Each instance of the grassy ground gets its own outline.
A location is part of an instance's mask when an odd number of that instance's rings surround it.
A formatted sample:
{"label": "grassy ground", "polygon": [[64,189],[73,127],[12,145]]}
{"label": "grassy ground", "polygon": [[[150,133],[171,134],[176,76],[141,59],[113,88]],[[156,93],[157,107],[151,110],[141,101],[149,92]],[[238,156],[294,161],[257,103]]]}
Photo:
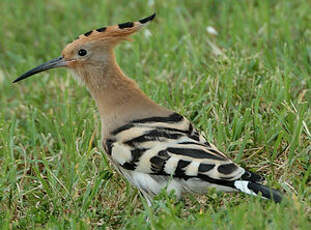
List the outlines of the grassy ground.
{"label": "grassy ground", "polygon": [[[311,27],[310,0],[286,1],[255,0],[245,1],[187,1],[171,0],[146,1],[38,0],[0,0],[0,7],[0,203],[0,228],[25,229],[35,228],[64,229],[116,228],[131,229],[311,229],[311,105]],[[176,202],[173,195],[160,194],[152,208],[146,208],[137,192],[112,169],[100,146],[100,125],[95,105],[86,89],[77,84],[65,70],[53,70],[36,76],[13,86],[12,80],[27,70],[59,55],[64,45],[79,34],[98,27],[139,19],[154,12],[158,13],[157,19],[145,30],[134,36],[135,42],[122,44],[117,50],[118,61],[125,72],[136,80],[145,92],[154,100],[187,116],[208,138],[240,164],[265,175],[269,184],[287,193],[284,202],[278,206],[271,202],[240,194],[223,194],[212,191],[203,196],[188,196],[183,202]],[[218,32],[217,36],[207,33],[207,26],[213,26]]]}

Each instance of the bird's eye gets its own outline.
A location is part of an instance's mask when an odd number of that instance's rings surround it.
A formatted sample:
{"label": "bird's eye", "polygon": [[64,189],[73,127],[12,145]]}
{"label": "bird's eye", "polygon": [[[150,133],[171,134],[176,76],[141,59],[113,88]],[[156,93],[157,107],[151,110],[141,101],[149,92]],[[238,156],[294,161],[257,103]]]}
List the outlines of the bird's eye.
{"label": "bird's eye", "polygon": [[79,56],[85,56],[87,53],[88,52],[84,49],[80,49],[78,53]]}

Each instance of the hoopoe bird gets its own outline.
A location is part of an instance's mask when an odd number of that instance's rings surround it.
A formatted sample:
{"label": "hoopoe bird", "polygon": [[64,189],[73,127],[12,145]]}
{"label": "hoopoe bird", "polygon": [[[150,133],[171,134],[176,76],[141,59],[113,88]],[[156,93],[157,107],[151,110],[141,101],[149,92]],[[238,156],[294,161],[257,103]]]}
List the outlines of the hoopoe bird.
{"label": "hoopoe bird", "polygon": [[114,51],[115,46],[142,28],[155,18],[155,14],[135,22],[128,22],[112,26],[104,27],[84,33],[63,49],[61,56],[45,63],[25,73],[18,78],[14,82],[20,81],[40,72],[59,67],[66,67],[72,71],[76,77],[84,83],[95,100],[100,114],[102,129],[102,145],[107,155],[119,173],[123,175],[132,185],[136,186],[145,198],[148,204],[152,205],[152,198],[164,188],[169,192],[173,190],[179,199],[184,193],[204,193],[212,187],[219,191],[230,192],[235,191],[253,195],[260,195],[264,198],[280,202],[283,196],[277,191],[262,184],[264,178],[239,166],[231,160],[203,137],[190,121],[181,115],[157,104],[147,97],[133,80],[127,77],[116,62]]}

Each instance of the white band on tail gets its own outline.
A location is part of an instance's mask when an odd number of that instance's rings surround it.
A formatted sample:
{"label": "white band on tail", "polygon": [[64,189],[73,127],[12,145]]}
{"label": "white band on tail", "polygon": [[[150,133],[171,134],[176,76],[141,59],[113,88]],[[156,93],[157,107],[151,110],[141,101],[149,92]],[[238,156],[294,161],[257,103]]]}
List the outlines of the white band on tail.
{"label": "white band on tail", "polygon": [[257,196],[257,194],[249,189],[248,186],[249,182],[247,181],[239,180],[241,181],[236,181],[234,182],[234,186],[242,192],[244,192],[244,193]]}

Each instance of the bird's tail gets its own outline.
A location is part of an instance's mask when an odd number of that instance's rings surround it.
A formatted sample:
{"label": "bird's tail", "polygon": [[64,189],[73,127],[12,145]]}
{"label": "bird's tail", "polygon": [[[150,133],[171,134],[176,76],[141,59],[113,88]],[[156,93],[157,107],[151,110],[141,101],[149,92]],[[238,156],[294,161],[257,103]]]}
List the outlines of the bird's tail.
{"label": "bird's tail", "polygon": [[234,183],[234,187],[238,190],[247,194],[254,195],[256,196],[260,194],[258,193],[261,193],[262,197],[268,199],[272,200],[277,203],[280,203],[282,199],[282,196],[280,192],[274,189],[270,188],[266,186],[255,182],[244,180],[236,180]]}

